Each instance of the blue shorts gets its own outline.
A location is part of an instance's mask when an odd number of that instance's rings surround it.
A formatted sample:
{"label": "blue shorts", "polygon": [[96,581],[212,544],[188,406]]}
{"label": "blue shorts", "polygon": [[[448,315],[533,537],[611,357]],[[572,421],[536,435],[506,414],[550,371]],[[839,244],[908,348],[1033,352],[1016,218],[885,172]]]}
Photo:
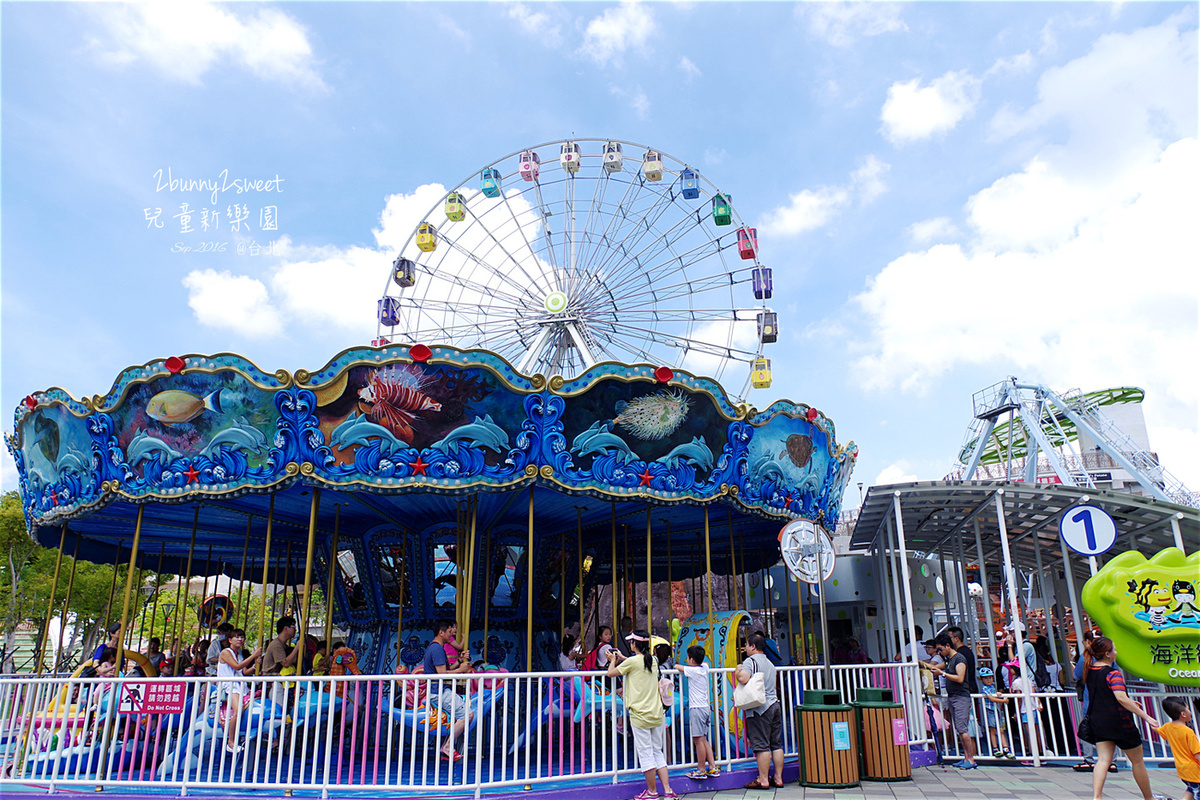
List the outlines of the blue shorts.
{"label": "blue shorts", "polygon": [[1194,800],[1200,800],[1200,782],[1191,782],[1184,780],[1183,783],[1185,787],[1185,791],[1189,791],[1192,793]]}
{"label": "blue shorts", "polygon": [[708,738],[710,730],[710,712],[709,708],[689,708],[690,736],[694,738],[699,737]]}

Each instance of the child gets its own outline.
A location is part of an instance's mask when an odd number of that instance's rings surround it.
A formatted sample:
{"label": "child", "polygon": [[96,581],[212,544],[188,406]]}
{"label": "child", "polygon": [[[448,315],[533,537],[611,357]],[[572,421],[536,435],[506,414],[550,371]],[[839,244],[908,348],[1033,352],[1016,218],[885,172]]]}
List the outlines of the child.
{"label": "child", "polygon": [[652,653],[649,633],[643,630],[635,630],[627,636],[633,655],[622,659],[617,651],[611,651],[607,677],[624,676],[624,702],[629,715],[638,764],[645,777],[647,789],[637,796],[636,800],[654,800],[658,797],[656,777],[661,780],[664,790],[662,796],[665,800],[673,800],[679,796],[670,787],[665,751],[666,746],[664,709],[659,694],[657,660]]}
{"label": "child", "polygon": [[[1024,696],[1026,678],[1022,676],[1022,668],[1019,664],[1011,662],[1007,664],[1013,677],[1010,686],[1010,693],[1014,696],[1020,698],[1019,705],[1019,715],[1020,723],[1018,727],[1024,754],[1030,757],[1038,752],[1038,741],[1040,735],[1038,728],[1040,721],[1039,715],[1042,709],[1040,701],[1034,694],[1032,708],[1030,708]],[[1030,693],[1036,692],[1037,688],[1030,684]],[[1033,729],[1033,740],[1030,739],[1030,725]]]}
{"label": "child", "polygon": [[676,665],[676,669],[688,678],[688,700],[690,729],[697,760],[697,768],[686,776],[694,780],[703,780],[720,775],[709,738],[710,722],[709,665],[704,662],[705,648],[693,645],[687,649],[687,664]]}
{"label": "child", "polygon": [[1174,756],[1178,778],[1184,782],[1185,790],[1182,800],[1200,800],[1200,739],[1189,726],[1193,716],[1185,698],[1174,696],[1163,699],[1162,707],[1172,721],[1154,730],[1170,744]]}
{"label": "child", "polygon": [[[996,689],[994,671],[990,668],[985,666],[980,668],[977,673],[980,680],[980,690],[983,695],[985,720],[988,730],[992,753],[996,756],[1015,760],[1014,754],[1009,749],[1003,727],[999,723],[999,706],[1007,704],[1009,700]],[[997,746],[997,739],[999,744],[999,750]]]}

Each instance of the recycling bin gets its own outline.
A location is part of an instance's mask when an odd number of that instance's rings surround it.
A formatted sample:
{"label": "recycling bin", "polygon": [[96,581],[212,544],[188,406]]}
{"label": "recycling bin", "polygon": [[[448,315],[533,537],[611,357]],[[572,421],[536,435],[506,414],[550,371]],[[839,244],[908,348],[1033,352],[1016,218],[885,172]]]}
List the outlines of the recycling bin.
{"label": "recycling bin", "polygon": [[912,770],[908,739],[907,721],[903,705],[895,702],[892,690],[869,687],[857,689],[853,707],[861,744],[861,779],[871,781],[903,781],[912,779]]}
{"label": "recycling bin", "polygon": [[800,785],[807,787],[830,788],[846,788],[860,785],[859,745],[858,730],[853,707],[843,703],[840,693],[836,691],[810,690],[805,693],[805,703],[795,707],[800,767]]}

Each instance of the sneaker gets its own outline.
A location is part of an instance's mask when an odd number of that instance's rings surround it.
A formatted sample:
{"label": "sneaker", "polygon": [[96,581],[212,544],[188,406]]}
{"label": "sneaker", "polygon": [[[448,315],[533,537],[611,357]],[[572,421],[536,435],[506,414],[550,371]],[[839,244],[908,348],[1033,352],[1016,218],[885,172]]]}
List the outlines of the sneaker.
{"label": "sneaker", "polygon": [[964,770],[969,770],[978,768],[978,764],[968,761],[964,759],[964,760],[957,762],[954,766],[959,769]]}
{"label": "sneaker", "polygon": [[710,776],[709,772],[698,770],[693,770],[687,773],[685,777],[696,781],[707,780]]}
{"label": "sneaker", "polygon": [[1003,758],[1011,760],[1015,760],[1016,756],[1010,750],[1006,748],[999,753]]}
{"label": "sneaker", "polygon": [[707,775],[710,777],[719,777],[721,774],[721,770],[718,768],[713,768],[707,771]]}

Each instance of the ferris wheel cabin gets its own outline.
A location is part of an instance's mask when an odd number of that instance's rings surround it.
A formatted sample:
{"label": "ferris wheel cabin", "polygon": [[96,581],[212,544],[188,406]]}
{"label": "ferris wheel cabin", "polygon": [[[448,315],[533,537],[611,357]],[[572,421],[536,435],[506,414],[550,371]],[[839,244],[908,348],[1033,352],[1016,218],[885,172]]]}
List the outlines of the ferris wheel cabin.
{"label": "ferris wheel cabin", "polygon": [[622,144],[610,141],[605,144],[602,159],[604,169],[609,173],[621,172],[623,165],[623,159]]}
{"label": "ferris wheel cabin", "polygon": [[752,369],[750,378],[751,384],[754,388],[769,388],[772,384],[771,361],[769,358],[762,357],[755,359],[752,363]]}
{"label": "ferris wheel cabin", "polygon": [[755,258],[758,244],[756,228],[743,228],[738,231],[737,237],[738,241],[738,251],[742,260],[751,260]]}
{"label": "ferris wheel cabin", "polygon": [[450,192],[447,196],[444,205],[445,216],[451,221],[462,221],[465,217],[465,201],[462,195],[457,192]]}
{"label": "ferris wheel cabin", "polygon": [[564,170],[571,174],[577,173],[580,169],[580,161],[581,155],[580,146],[574,142],[565,142],[560,149],[560,162]]}
{"label": "ferris wheel cabin", "polygon": [[492,198],[499,197],[501,192],[502,184],[502,179],[499,171],[493,168],[488,168],[481,171],[480,182],[480,187],[484,196]]}
{"label": "ferris wheel cabin", "polygon": [[422,222],[418,228],[417,241],[418,248],[424,252],[433,252],[437,246],[437,234],[435,226],[431,223],[427,222]]}
{"label": "ferris wheel cabin", "polygon": [[682,196],[686,199],[697,199],[699,196],[699,177],[697,172],[689,168],[685,168],[681,174],[681,184]]}
{"label": "ferris wheel cabin", "polygon": [[540,156],[535,152],[530,149],[521,153],[518,160],[519,167],[518,171],[523,180],[530,182],[536,181],[540,173]]}
{"label": "ferris wheel cabin", "polygon": [[661,180],[663,172],[662,157],[659,152],[652,150],[647,150],[643,157],[643,173],[647,181],[657,182]]}
{"label": "ferris wheel cabin", "polygon": [[378,302],[378,317],[380,324],[390,327],[394,327],[399,324],[399,303],[398,299],[390,297],[383,297]]}
{"label": "ferris wheel cabin", "polygon": [[777,313],[772,311],[766,311],[757,313],[757,325],[760,341],[765,344],[771,343],[775,343],[777,339],[778,328]]}
{"label": "ferris wheel cabin", "polygon": [[415,262],[399,255],[393,263],[393,270],[392,277],[395,284],[401,288],[410,288],[415,285]]}
{"label": "ferris wheel cabin", "polygon": [[712,214],[715,224],[719,226],[726,226],[731,224],[732,220],[732,216],[731,195],[717,193],[713,198],[712,205]]}

